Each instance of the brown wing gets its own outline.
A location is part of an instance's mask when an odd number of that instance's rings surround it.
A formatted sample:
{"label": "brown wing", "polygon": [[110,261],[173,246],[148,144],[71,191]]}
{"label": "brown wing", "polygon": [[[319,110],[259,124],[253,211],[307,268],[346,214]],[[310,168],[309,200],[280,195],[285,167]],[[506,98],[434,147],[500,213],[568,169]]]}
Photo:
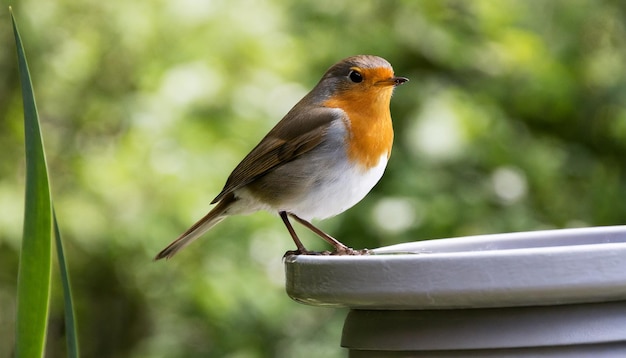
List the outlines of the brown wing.
{"label": "brown wing", "polygon": [[[237,166],[229,177],[222,191],[211,203],[216,203],[229,193],[250,183],[274,168],[288,162],[309,151],[321,143],[331,122],[340,118],[339,112],[335,109],[320,107],[314,107],[307,110],[301,106],[299,110],[293,110],[288,113]],[[296,115],[293,113],[301,113]]]}

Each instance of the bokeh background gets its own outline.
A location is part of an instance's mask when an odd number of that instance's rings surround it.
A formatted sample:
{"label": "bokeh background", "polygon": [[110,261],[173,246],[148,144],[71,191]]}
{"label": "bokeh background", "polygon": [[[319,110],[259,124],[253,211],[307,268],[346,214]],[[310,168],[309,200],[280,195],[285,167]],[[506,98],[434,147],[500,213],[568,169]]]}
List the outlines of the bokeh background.
{"label": "bokeh background", "polygon": [[[152,262],[153,255],[209,210],[209,204],[237,163],[335,61],[354,54],[377,54],[390,60],[397,73],[412,80],[397,90],[391,105],[397,139],[386,175],[365,200],[342,215],[318,225],[356,249],[443,237],[569,227],[624,224],[626,213],[626,2],[601,0],[533,1],[405,1],[165,0],[104,1],[28,0],[12,2],[31,68],[42,123],[54,200],[66,245],[76,303],[81,350],[85,357],[345,357],[339,343],[345,310],[303,306],[290,300],[284,292],[283,252],[294,247],[280,220],[267,213],[229,219],[169,262]],[[24,174],[22,108],[7,0],[1,0],[0,27],[0,357],[10,356],[13,344],[17,264],[22,228]],[[60,282],[55,277],[47,357],[65,356]],[[327,249],[323,242],[302,228],[297,229],[312,249]]]}

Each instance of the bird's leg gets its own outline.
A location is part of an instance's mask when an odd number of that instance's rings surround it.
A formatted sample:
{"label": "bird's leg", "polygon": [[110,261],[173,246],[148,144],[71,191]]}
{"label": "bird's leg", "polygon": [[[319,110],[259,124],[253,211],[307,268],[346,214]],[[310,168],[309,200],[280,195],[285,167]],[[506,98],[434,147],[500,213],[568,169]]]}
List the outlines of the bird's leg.
{"label": "bird's leg", "polygon": [[360,250],[355,250],[345,245],[316,227],[311,223],[303,219],[292,213],[287,214],[292,217],[297,221],[315,233],[330,244],[335,248],[335,253],[339,255],[359,255],[368,254],[368,249]]}
{"label": "bird's leg", "polygon": [[289,216],[293,217],[295,220],[315,233],[334,247],[338,252],[347,250],[349,248],[331,236],[327,234],[309,222],[299,217],[292,213],[289,213]]}
{"label": "bird's leg", "polygon": [[297,250],[293,251],[289,251],[285,253],[285,256],[296,254],[311,254],[311,252],[306,249],[297,235],[288,218],[288,214],[284,211],[280,211],[279,214],[291,236],[295,244],[296,244]]}

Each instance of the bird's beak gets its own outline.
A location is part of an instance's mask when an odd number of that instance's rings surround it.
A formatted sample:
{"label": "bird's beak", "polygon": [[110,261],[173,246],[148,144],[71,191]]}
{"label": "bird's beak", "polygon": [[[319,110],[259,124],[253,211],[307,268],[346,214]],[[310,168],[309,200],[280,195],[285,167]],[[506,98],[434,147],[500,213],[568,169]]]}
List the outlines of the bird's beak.
{"label": "bird's beak", "polygon": [[393,78],[386,79],[378,82],[379,85],[388,86],[392,86],[396,87],[403,84],[404,83],[409,81],[409,79],[405,77],[391,77]]}
{"label": "bird's beak", "polygon": [[394,77],[390,80],[392,80],[394,84],[394,86],[398,86],[404,84],[404,83],[409,81],[409,79],[405,77]]}

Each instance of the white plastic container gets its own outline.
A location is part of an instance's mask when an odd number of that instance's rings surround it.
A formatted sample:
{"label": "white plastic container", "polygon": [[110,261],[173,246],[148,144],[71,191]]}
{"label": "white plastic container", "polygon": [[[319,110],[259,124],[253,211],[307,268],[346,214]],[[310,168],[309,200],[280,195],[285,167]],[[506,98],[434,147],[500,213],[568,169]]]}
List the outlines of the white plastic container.
{"label": "white plastic container", "polygon": [[286,258],[287,292],[294,300],[311,305],[351,307],[344,326],[342,345],[350,350],[351,357],[626,357],[626,226],[616,226],[500,234],[425,241],[396,245],[373,250],[375,254],[367,256],[290,256]]}

